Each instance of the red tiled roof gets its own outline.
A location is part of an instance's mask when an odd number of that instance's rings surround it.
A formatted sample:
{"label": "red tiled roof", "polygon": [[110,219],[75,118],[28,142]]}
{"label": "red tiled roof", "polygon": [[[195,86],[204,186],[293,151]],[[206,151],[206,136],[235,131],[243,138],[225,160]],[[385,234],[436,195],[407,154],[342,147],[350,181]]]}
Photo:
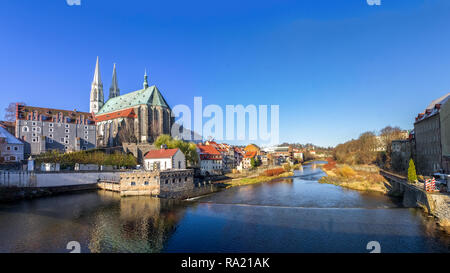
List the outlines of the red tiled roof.
{"label": "red tiled roof", "polygon": [[136,118],[137,116],[134,111],[133,108],[130,108],[126,109],[110,113],[95,116],[95,121],[98,122],[112,119],[119,118]]}
{"label": "red tiled roof", "polygon": [[93,123],[92,117],[91,113],[84,112],[80,112],[75,109],[73,110],[67,110],[47,108],[38,107],[16,104],[16,119],[23,120],[29,120],[44,121],[57,122],[60,117],[61,121],[66,123],[87,124]]}
{"label": "red tiled roof", "polygon": [[198,147],[200,151],[200,155],[199,155],[201,160],[220,160],[222,159],[221,154],[214,146],[210,145],[204,145],[198,144],[197,147]]}
{"label": "red tiled roof", "polygon": [[217,151],[217,150],[214,146],[210,145],[204,145],[198,144],[197,146],[200,150],[201,153],[213,154],[220,155],[219,151]]}
{"label": "red tiled roof", "polygon": [[174,156],[175,154],[179,149],[177,148],[173,149],[168,149],[152,150],[148,152],[145,156],[146,159],[157,158],[170,158]]}
{"label": "red tiled roof", "polygon": [[257,152],[255,151],[250,151],[246,153],[245,152],[244,158],[252,158],[256,156],[257,154]]}

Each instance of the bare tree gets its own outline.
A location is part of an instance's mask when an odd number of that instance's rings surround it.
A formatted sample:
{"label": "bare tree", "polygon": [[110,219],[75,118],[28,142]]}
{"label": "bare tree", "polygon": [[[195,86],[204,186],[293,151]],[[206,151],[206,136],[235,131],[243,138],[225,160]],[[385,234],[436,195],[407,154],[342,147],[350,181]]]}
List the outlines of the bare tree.
{"label": "bare tree", "polygon": [[[16,102],[12,102],[12,103],[9,104],[7,108],[5,108],[5,114],[4,119],[7,121],[14,122],[16,118]],[[17,102],[17,103],[21,105],[27,105],[23,102]]]}

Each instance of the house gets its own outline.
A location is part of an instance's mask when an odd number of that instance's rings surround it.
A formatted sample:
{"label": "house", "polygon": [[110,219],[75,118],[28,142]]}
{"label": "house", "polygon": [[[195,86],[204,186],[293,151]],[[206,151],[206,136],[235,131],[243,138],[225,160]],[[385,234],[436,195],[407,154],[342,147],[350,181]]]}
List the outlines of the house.
{"label": "house", "polygon": [[150,150],[144,157],[144,168],[150,171],[159,170],[182,169],[186,169],[186,160],[185,156],[180,149],[177,148],[173,149],[168,149]]}
{"label": "house", "polygon": [[213,175],[223,175],[223,159],[221,154],[214,146],[210,145],[206,145],[198,144],[197,147],[197,152],[199,156],[201,174],[206,176]]}
{"label": "house", "polygon": [[[449,129],[448,112],[450,93],[449,93],[431,102],[423,113],[418,114],[415,120],[414,126],[416,167],[418,172],[425,175],[430,175],[437,172],[448,171],[448,166],[445,160],[445,154],[448,153],[448,143]],[[444,113],[441,117],[441,109],[445,109]]]}
{"label": "house", "polygon": [[241,163],[241,168],[244,169],[250,169],[252,167],[251,164],[252,159],[255,159],[256,161],[257,153],[256,151],[251,151],[246,153],[245,153],[244,157]]}
{"label": "house", "polygon": [[96,129],[93,117],[90,113],[82,112],[76,110],[65,110],[28,106],[16,104],[16,113],[15,136],[24,142],[25,155],[37,155],[52,150],[58,150],[62,152],[76,151],[92,149],[96,147]]}
{"label": "house", "polygon": [[24,143],[19,140],[6,129],[0,125],[0,163],[5,162],[5,163],[12,162],[19,162],[24,160]]}

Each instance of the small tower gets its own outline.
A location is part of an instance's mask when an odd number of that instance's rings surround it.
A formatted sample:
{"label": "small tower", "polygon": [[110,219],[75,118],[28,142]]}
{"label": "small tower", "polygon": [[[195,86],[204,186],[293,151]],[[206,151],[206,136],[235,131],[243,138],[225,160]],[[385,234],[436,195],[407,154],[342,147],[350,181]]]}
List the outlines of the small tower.
{"label": "small tower", "polygon": [[119,96],[120,96],[120,88],[119,90],[118,84],[116,72],[116,64],[114,63],[113,71],[112,80],[111,86],[109,90],[109,99]]}
{"label": "small tower", "polygon": [[144,89],[147,89],[149,85],[148,84],[148,77],[145,69],[144,81],[143,86]]}
{"label": "small tower", "polygon": [[100,75],[99,63],[99,59],[97,56],[96,66],[93,81],[91,86],[90,103],[90,113],[97,113],[103,105],[104,103],[103,86]]}

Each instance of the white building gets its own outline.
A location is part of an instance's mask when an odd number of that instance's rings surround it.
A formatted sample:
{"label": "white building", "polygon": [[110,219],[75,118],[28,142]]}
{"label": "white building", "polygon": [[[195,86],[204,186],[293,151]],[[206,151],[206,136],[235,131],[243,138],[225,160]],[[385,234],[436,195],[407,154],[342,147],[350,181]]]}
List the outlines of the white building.
{"label": "white building", "polygon": [[144,168],[150,171],[157,170],[180,169],[186,169],[186,159],[184,154],[177,148],[175,149],[168,149],[152,150],[147,153],[144,158]]}
{"label": "white building", "polygon": [[0,125],[0,162],[18,162],[24,160],[24,143],[22,142],[10,133],[4,128]]}
{"label": "white building", "polygon": [[221,154],[216,148],[211,145],[203,145],[197,144],[197,152],[199,156],[200,164],[200,168],[201,174],[206,176],[213,175],[222,175],[224,166],[223,165],[223,159]]}

